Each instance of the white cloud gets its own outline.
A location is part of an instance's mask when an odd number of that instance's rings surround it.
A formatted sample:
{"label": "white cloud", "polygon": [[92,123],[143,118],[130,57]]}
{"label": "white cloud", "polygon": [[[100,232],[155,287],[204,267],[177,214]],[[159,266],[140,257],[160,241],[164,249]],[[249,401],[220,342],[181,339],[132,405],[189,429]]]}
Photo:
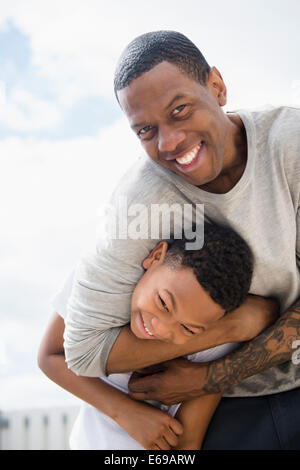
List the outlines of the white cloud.
{"label": "white cloud", "polygon": [[13,130],[18,131],[36,131],[47,128],[52,128],[58,126],[61,121],[61,114],[56,105],[37,98],[26,90],[14,88],[10,96],[7,95],[4,84],[2,82],[0,92],[0,123]]}
{"label": "white cloud", "polygon": [[[33,396],[37,396],[42,390],[37,382],[20,378],[23,389],[22,394],[16,391],[12,394],[13,382],[5,377],[35,370],[37,351],[51,311],[51,298],[78,261],[82,251],[95,242],[98,208],[108,198],[121,176],[136,159],[141,152],[140,144],[130,129],[126,120],[122,119],[113,125],[102,129],[97,136],[60,141],[43,141],[33,138],[10,138],[0,141],[1,168],[0,177],[0,192],[1,254],[0,277],[1,290],[0,307],[1,326],[0,337],[0,366],[2,371],[0,379],[1,399],[8,407],[15,407],[18,403],[23,407],[31,406]],[[45,388],[44,404],[54,402]]]}
{"label": "white cloud", "polygon": [[[116,60],[126,41],[130,39],[131,30],[129,23],[134,27],[133,18],[123,21],[128,11],[125,3],[117,1],[110,5],[100,0],[95,1],[59,0],[45,1],[27,0],[13,3],[11,8],[6,7],[6,14],[2,16],[2,21],[9,17],[23,33],[29,36],[32,50],[32,63],[40,73],[47,77],[48,81],[52,81],[52,86],[57,92],[59,99],[62,103],[66,102],[65,91],[70,95],[69,85],[71,86],[73,99],[79,99],[84,96],[96,94],[105,95],[112,93],[112,77]],[[125,35],[125,41],[121,39]]]}
{"label": "white cloud", "polygon": [[10,362],[8,358],[8,349],[12,350],[16,353],[22,355],[32,352],[35,343],[36,338],[34,333],[36,333],[33,321],[31,322],[24,323],[15,318],[9,318],[9,316],[2,316],[1,320],[2,324],[1,326],[0,343],[2,351],[2,358],[6,364],[6,368],[10,366]]}
{"label": "white cloud", "polygon": [[[298,55],[299,37],[295,21],[300,12],[299,3],[289,0],[289,8],[275,0],[254,1],[244,6],[244,20],[239,16],[240,6],[238,0],[218,1],[211,4],[197,0],[189,0],[183,5],[170,0],[157,0],[144,4],[137,0],[115,0],[109,4],[103,0],[42,0],[15,0],[1,3],[0,28],[6,28],[9,20],[28,37],[31,50],[31,68],[38,83],[46,81],[53,101],[43,100],[23,89],[14,89],[10,96],[0,101],[0,123],[15,131],[33,131],[57,128],[73,105],[88,96],[105,96],[113,99],[113,74],[118,57],[127,43],[142,32],[160,29],[174,29],[187,34],[203,51],[210,63],[220,68],[228,88],[229,100],[228,109],[259,106],[270,103],[295,105],[295,93],[292,88],[300,76],[299,64],[293,59]],[[272,21],[269,21],[269,8],[272,3]]]}
{"label": "white cloud", "polygon": [[0,378],[2,374],[3,375],[7,374],[11,366],[11,362],[8,356],[7,349],[7,345],[5,341],[0,337]]}
{"label": "white cloud", "polygon": [[0,217],[2,229],[1,236],[3,252],[0,270],[0,275],[6,276],[14,275],[17,279],[32,280],[36,282],[46,282],[63,268],[65,255],[65,267],[70,261],[71,252],[75,256],[85,243],[91,243],[95,238],[98,209],[106,201],[123,173],[136,159],[141,152],[139,142],[130,129],[126,120],[122,119],[111,126],[104,128],[94,137],[86,137],[63,141],[42,141],[32,138],[9,138],[0,142],[0,149],[2,170],[0,174]]}
{"label": "white cloud", "polygon": [[45,376],[41,374],[35,374],[23,376],[13,376],[6,378],[0,378],[1,397],[0,402],[0,409],[5,412],[27,408],[27,409],[44,408],[59,406],[72,406],[79,407],[80,400],[56,385]]}
{"label": "white cloud", "polygon": [[[32,64],[36,67],[38,72],[47,77],[57,94],[58,102],[63,106],[68,106],[73,102],[87,95],[113,95],[112,81],[115,64],[121,52],[127,43],[136,36],[146,31],[161,29],[175,29],[188,35],[203,51],[211,63],[221,67],[240,93],[239,99],[242,105],[253,104],[254,95],[247,97],[250,88],[261,88],[261,95],[257,96],[258,101],[265,93],[265,103],[273,100],[281,93],[283,101],[288,95],[286,89],[293,80],[298,80],[299,76],[286,77],[290,74],[299,73],[299,67],[294,58],[298,54],[299,40],[297,21],[299,14],[299,3],[292,0],[288,0],[288,6],[275,0],[270,0],[247,2],[243,6],[243,18],[240,14],[240,0],[217,1],[209,4],[198,0],[188,0],[184,5],[170,0],[154,0],[145,4],[137,0],[115,0],[109,3],[103,0],[42,0],[17,1],[6,2],[2,12],[2,23],[10,17],[19,29],[29,36],[32,53]],[[270,9],[272,13],[271,21],[269,15]]]}

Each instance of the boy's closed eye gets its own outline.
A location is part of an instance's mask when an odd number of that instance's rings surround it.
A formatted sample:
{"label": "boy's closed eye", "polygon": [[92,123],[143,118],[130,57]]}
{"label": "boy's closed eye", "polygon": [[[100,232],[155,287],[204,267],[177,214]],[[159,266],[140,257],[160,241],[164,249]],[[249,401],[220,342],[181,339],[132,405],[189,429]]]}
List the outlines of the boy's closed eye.
{"label": "boy's closed eye", "polygon": [[[166,303],[160,295],[158,294],[159,299],[162,306],[164,310],[168,311],[169,313],[169,309]],[[196,334],[196,332],[191,330],[189,327],[182,323],[181,322],[181,326],[189,333],[192,334]]]}

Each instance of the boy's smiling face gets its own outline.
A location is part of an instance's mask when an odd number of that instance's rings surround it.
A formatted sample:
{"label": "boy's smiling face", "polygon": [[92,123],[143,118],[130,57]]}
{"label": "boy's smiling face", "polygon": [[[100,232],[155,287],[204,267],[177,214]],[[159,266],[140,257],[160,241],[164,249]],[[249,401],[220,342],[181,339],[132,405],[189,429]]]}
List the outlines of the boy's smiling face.
{"label": "boy's smiling face", "polygon": [[140,339],[154,339],[176,344],[184,344],[196,335],[201,333],[225,314],[225,310],[211,298],[198,282],[191,268],[174,269],[166,263],[163,263],[168,246],[166,242],[160,242],[144,261],[142,266],[147,270],[136,286],[132,296],[131,311],[131,330]]}

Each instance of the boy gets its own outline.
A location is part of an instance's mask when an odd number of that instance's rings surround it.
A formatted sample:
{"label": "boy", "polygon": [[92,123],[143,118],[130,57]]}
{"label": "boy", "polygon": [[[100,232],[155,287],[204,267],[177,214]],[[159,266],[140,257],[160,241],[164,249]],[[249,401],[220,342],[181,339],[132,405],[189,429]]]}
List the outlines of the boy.
{"label": "boy", "polygon": [[[248,245],[233,230],[205,223],[204,230],[204,245],[200,251],[188,251],[184,250],[185,240],[174,240],[170,247],[166,241],[160,242],[144,260],[143,266],[146,271],[137,284],[132,295],[130,328],[134,335],[142,340],[161,341],[172,344],[187,344],[204,331],[210,329],[214,332],[217,346],[219,346],[217,332],[225,314],[237,310],[231,315],[237,315],[249,291],[253,268],[253,257]],[[203,396],[169,408],[167,413],[165,407],[152,402],[155,407],[134,400],[127,395],[128,374],[114,374],[103,380],[77,376],[67,369],[63,354],[63,335],[64,327],[62,319],[56,316],[48,328],[40,348],[39,361],[40,368],[55,382],[92,405],[84,405],[75,424],[70,441],[72,449],[158,449],[162,450],[175,449],[200,449],[209,422],[221,398],[220,394]],[[193,355],[190,359],[200,361],[207,361],[223,355],[236,347],[236,344],[228,344]],[[260,331],[275,320],[276,307],[275,302],[269,301],[274,303],[273,314],[267,308],[264,317],[256,318],[253,310],[253,319],[249,314],[249,322],[258,321]]]}

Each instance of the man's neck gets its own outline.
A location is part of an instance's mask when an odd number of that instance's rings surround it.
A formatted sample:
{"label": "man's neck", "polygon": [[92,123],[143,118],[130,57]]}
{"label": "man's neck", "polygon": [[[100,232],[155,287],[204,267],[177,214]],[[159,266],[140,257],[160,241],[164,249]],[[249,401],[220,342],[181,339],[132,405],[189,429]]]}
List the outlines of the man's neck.
{"label": "man's neck", "polygon": [[220,194],[224,194],[230,191],[238,182],[242,176],[245,170],[247,162],[247,138],[245,128],[243,122],[237,114],[227,114],[228,124],[228,141],[227,148],[229,149],[227,154],[224,158],[222,171],[216,179],[200,187],[202,190],[213,193]]}

